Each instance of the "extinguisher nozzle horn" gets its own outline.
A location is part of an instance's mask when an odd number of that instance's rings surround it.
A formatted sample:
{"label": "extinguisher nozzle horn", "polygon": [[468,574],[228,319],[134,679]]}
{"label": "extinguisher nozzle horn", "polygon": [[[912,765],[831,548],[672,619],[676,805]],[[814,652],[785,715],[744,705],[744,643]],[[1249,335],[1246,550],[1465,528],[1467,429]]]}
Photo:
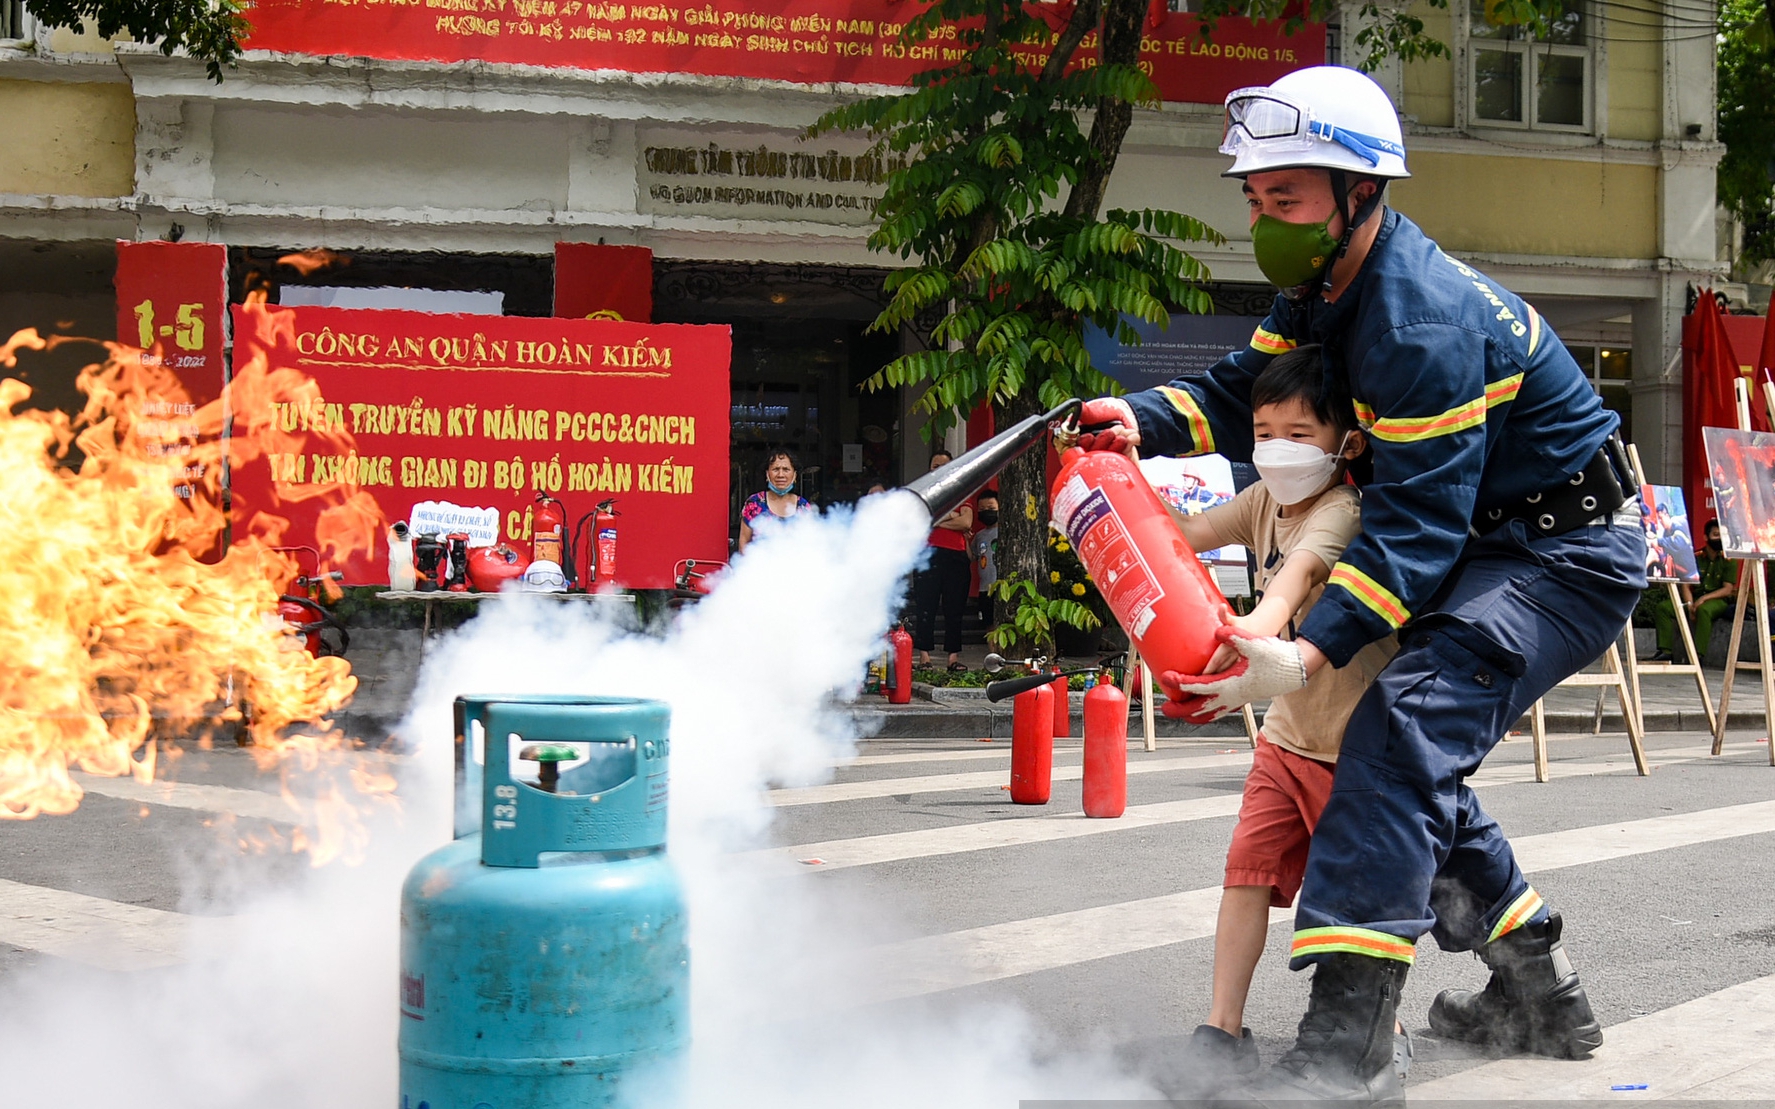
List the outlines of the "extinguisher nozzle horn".
{"label": "extinguisher nozzle horn", "polygon": [[1075,418],[1083,402],[1071,399],[1045,413],[1028,417],[941,467],[910,482],[905,488],[923,501],[933,520],[939,520],[964,504],[1016,459],[1043,440],[1051,426]]}
{"label": "extinguisher nozzle horn", "polygon": [[1056,676],[1052,674],[1040,674],[996,681],[988,684],[985,688],[986,697],[989,702],[995,703],[1035,688],[1053,683]]}

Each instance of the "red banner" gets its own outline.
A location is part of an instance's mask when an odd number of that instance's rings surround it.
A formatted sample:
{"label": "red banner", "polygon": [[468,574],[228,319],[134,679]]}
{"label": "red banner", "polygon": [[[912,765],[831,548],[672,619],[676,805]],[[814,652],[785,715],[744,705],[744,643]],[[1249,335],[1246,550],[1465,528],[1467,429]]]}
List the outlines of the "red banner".
{"label": "red banner", "polygon": [[[236,534],[281,534],[282,544],[316,544],[352,585],[388,581],[383,524],[405,519],[420,502],[444,502],[469,510],[497,510],[498,538],[527,554],[531,514],[539,490],[563,501],[570,528],[602,501],[613,497],[620,515],[617,578],[635,588],[669,588],[678,559],[726,559],[731,335],[725,326],[653,325],[594,320],[442,315],[404,311],[236,306],[234,467],[230,471]],[[363,520],[367,494],[383,518],[358,530],[373,537],[373,550],[338,555],[339,512]]]}
{"label": "red banner", "polygon": [[144,349],[143,365],[164,367],[185,391],[185,398],[160,397],[146,400],[135,434],[154,440],[150,449],[171,459],[185,457],[189,463],[176,487],[180,496],[189,499],[203,478],[203,464],[190,460],[191,446],[198,441],[197,410],[221,397],[225,379],[226,247],[221,244],[117,241],[116,294],[118,342]]}
{"label": "red banner", "polygon": [[[899,41],[905,25],[922,7],[899,0],[708,0],[696,6],[617,0],[435,0],[328,0],[255,0],[247,14],[252,26],[248,48],[311,55],[340,55],[443,62],[482,61],[629,72],[676,72],[809,83],[843,82],[906,85],[916,73],[960,60],[956,27],[944,26],[932,40],[911,47]],[[1283,22],[1222,18],[1207,42],[1195,16],[1169,12],[1143,38],[1141,63],[1167,101],[1219,104],[1235,88],[1266,84],[1295,69],[1324,63],[1324,25],[1306,23],[1292,36],[1282,34]],[[1095,57],[1095,42],[1088,39],[1078,58],[1085,65]],[[1043,58],[1048,44],[1031,44],[1027,49],[1033,59]]]}

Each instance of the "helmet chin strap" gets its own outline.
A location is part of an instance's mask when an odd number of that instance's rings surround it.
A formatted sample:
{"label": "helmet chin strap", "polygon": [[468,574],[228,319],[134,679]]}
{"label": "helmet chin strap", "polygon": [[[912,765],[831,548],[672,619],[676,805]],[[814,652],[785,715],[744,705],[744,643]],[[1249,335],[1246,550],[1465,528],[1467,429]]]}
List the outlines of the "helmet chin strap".
{"label": "helmet chin strap", "polygon": [[1325,268],[1320,291],[1329,294],[1333,285],[1333,274],[1336,263],[1347,255],[1355,231],[1371,217],[1381,204],[1385,186],[1385,181],[1379,182],[1374,192],[1362,202],[1353,216],[1349,215],[1348,208],[1349,186],[1345,171],[1341,169],[1329,169],[1329,175],[1337,210],[1346,217],[1346,228],[1341,237],[1338,249],[1331,263]]}

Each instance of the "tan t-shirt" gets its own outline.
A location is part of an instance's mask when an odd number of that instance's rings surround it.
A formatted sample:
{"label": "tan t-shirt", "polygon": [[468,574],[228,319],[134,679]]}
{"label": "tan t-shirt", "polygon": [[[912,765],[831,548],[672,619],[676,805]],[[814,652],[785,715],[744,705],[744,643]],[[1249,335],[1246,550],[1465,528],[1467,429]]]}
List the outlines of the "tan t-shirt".
{"label": "tan t-shirt", "polygon": [[[1304,515],[1283,519],[1276,501],[1261,481],[1246,488],[1230,502],[1208,509],[1203,516],[1226,543],[1248,546],[1256,558],[1256,587],[1261,593],[1295,550],[1312,551],[1330,570],[1361,529],[1359,493],[1347,484],[1332,488]],[[1322,667],[1301,690],[1276,697],[1264,717],[1263,734],[1269,741],[1304,756],[1335,763],[1345,726],[1359,698],[1397,650],[1397,640],[1392,635],[1364,646],[1344,668]],[[1313,590],[1282,634],[1290,640],[1323,590],[1323,584]]]}

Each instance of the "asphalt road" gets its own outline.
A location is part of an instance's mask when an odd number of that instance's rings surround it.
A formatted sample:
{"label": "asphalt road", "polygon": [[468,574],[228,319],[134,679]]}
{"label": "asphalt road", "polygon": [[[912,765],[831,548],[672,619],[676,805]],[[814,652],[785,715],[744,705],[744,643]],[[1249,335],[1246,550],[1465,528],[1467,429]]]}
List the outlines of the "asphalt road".
{"label": "asphalt road", "polygon": [[[1130,749],[1129,816],[1117,822],[1081,818],[1077,743],[1060,747],[1052,801],[1039,808],[1008,803],[1008,743],[950,739],[873,741],[826,786],[776,793],[775,854],[796,861],[793,880],[828,887],[850,904],[882,905],[882,982],[861,1004],[965,1010],[1000,1001],[1024,1010],[1049,1043],[1102,1045],[1123,1069],[1167,1089],[1179,1047],[1206,1012],[1214,903],[1248,752],[1242,739],[1165,740],[1157,753]],[[1483,802],[1516,842],[1531,883],[1567,918],[1566,942],[1610,1039],[1591,1063],[1501,1060],[1430,1036],[1424,1014],[1438,989],[1482,984],[1483,967],[1420,941],[1401,1016],[1419,1040],[1411,1082],[1426,1099],[1610,1095],[1611,1085],[1646,1084],[1642,1097],[1751,1097],[1775,1084],[1775,777],[1757,732],[1733,732],[1724,757],[1708,757],[1702,734],[1653,734],[1651,776],[1635,776],[1622,735],[1553,738],[1553,781],[1533,782],[1527,738],[1501,744],[1478,777]],[[92,794],[75,814],[0,825],[0,1008],[26,978],[69,963],[103,967],[112,975],[151,974],[175,959],[151,937],[190,918],[227,917],[241,888],[300,883],[305,864],[280,850],[241,855],[222,842],[277,829],[275,788],[238,752],[195,753],[176,769],[181,782],[227,788],[156,799]],[[1287,972],[1288,913],[1276,914],[1246,1015],[1267,1060],[1287,1048],[1304,1002],[1307,977]]]}

